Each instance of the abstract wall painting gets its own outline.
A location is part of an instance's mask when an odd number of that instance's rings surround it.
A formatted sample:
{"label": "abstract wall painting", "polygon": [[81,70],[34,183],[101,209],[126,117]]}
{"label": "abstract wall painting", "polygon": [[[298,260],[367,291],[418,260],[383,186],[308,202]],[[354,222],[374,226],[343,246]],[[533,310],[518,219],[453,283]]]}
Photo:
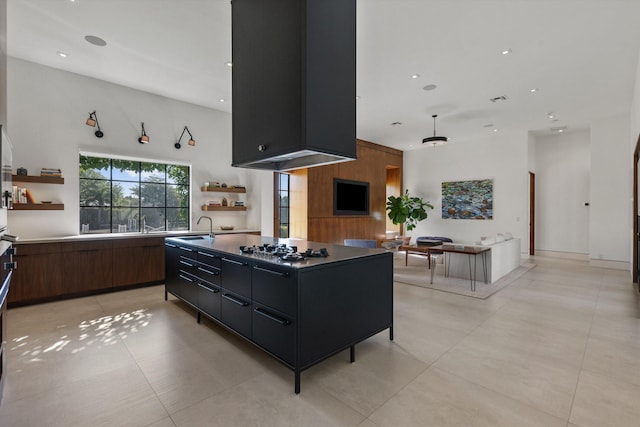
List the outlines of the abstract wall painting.
{"label": "abstract wall painting", "polygon": [[493,220],[493,179],[486,179],[484,180],[479,180],[444,182],[442,184],[442,219],[448,219]]}

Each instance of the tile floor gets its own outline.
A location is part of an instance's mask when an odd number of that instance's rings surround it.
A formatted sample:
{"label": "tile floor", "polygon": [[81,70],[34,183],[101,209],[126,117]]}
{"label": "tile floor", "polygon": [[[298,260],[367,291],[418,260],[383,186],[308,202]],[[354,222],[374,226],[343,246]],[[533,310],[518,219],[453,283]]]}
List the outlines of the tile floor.
{"label": "tile floor", "polygon": [[208,321],[197,325],[193,312],[175,299],[165,303],[161,286],[13,309],[9,310],[7,381],[0,413],[0,426],[381,426],[640,426],[640,297],[626,272],[589,267],[585,262],[536,257],[537,267],[485,301],[397,283],[395,287],[395,341],[390,342],[386,331],[357,346],[357,363],[349,365],[346,351],[302,373],[302,394],[293,394],[293,373],[260,351]]}

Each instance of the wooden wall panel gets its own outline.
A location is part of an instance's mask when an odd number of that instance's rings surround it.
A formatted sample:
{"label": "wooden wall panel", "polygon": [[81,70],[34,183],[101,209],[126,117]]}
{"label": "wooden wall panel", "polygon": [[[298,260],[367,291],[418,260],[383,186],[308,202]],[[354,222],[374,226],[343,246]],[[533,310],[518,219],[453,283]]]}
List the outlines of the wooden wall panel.
{"label": "wooden wall panel", "polygon": [[308,214],[308,169],[302,169],[290,172],[290,217],[289,221],[290,227],[290,237],[303,239],[307,240],[308,236],[308,224],[307,220]]}
{"label": "wooden wall panel", "polygon": [[[357,140],[357,160],[331,165],[316,167],[308,169],[308,230],[307,239],[312,241],[342,244],[345,238],[382,240],[385,236],[386,224],[387,170],[390,167],[398,168],[395,179],[402,178],[402,161],[403,155],[401,151],[371,143],[366,141]],[[345,179],[368,182],[370,186],[370,214],[366,216],[333,216],[333,177]]]}

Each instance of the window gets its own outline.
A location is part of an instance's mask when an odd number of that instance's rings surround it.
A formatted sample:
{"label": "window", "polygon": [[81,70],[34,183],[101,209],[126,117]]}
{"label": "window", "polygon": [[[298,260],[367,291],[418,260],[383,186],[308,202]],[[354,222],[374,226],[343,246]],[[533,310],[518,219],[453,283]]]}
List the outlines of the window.
{"label": "window", "polygon": [[81,154],[79,162],[80,192],[80,234],[97,233],[189,230],[190,171],[189,166],[96,157]]}
{"label": "window", "polygon": [[290,237],[290,228],[289,215],[290,211],[289,198],[290,175],[285,173],[276,173],[276,205],[277,213],[276,211],[277,223],[278,237],[282,238],[286,238]]}

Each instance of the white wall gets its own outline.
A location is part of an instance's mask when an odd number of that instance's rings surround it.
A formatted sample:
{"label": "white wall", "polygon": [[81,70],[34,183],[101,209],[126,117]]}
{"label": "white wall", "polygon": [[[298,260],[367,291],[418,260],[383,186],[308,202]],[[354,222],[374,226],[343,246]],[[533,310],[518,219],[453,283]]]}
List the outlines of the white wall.
{"label": "white wall", "polygon": [[[263,197],[272,187],[271,173],[231,167],[231,116],[227,113],[182,102],[13,58],[8,59],[8,130],[14,145],[14,169],[25,166],[31,174],[38,175],[41,167],[54,167],[62,169],[65,179],[65,185],[30,185],[36,199],[65,203],[65,211],[14,211],[9,213],[10,231],[24,238],[54,237],[79,234],[78,181],[78,154],[83,151],[192,165],[192,219],[194,230],[197,218],[203,214],[213,217],[214,225],[233,225],[239,228],[261,229],[264,220],[261,205]],[[212,197],[198,190],[201,183],[208,180],[247,185],[247,212],[201,212],[200,205]],[[182,149],[176,150],[173,145],[187,124],[197,142],[196,147],[188,147],[184,141]],[[99,139],[94,136],[94,129],[84,124],[89,112],[97,110],[98,119],[105,136]],[[137,142],[142,120],[151,139],[149,144],[143,145]],[[209,229],[202,222],[199,229]]]}
{"label": "white wall", "polygon": [[551,136],[539,136],[535,138],[535,144],[536,206],[535,246],[537,250],[589,254],[589,216],[590,208],[583,205],[590,200],[590,140],[589,131],[575,131]]}
{"label": "white wall", "polygon": [[631,248],[629,243],[632,239],[632,215],[633,152],[629,153],[628,148],[628,142],[630,138],[630,127],[629,116],[625,115],[606,118],[591,123],[591,162],[590,167],[591,181],[590,196],[591,202],[590,213],[591,217],[590,226],[590,258],[595,260],[618,261],[629,262],[631,258]]}
{"label": "white wall", "polygon": [[[527,135],[523,133],[499,133],[484,137],[479,137],[472,141],[459,141],[440,147],[424,147],[404,153],[404,185],[412,195],[421,196],[435,205],[427,220],[420,222],[414,231],[405,233],[414,237],[428,235],[446,236],[460,242],[476,242],[483,236],[490,236],[499,233],[511,232],[516,238],[522,239],[522,252],[528,247],[528,184]],[[441,188],[442,181],[452,181],[482,179],[494,179],[494,220],[466,220],[442,219],[441,210],[442,199]]]}

